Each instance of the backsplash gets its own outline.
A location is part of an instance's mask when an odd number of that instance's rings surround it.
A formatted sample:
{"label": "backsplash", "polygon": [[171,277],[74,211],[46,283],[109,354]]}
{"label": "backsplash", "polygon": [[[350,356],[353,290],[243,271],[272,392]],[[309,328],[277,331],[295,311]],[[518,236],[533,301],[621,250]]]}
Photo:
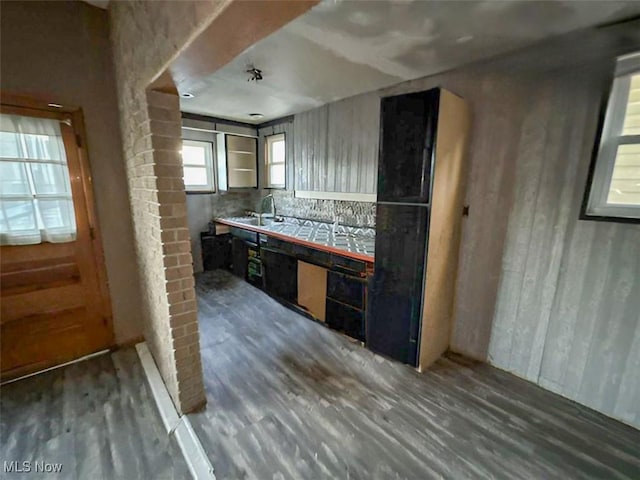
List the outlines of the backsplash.
{"label": "backsplash", "polygon": [[375,203],[367,202],[295,198],[293,190],[270,190],[274,197],[278,215],[307,219],[332,223],[336,220],[343,225],[375,228],[376,210]]}
{"label": "backsplash", "polygon": [[255,211],[260,201],[261,196],[259,190],[248,190],[246,191],[241,191],[220,193],[211,195],[212,218],[219,217],[227,217],[244,215],[245,211]]}

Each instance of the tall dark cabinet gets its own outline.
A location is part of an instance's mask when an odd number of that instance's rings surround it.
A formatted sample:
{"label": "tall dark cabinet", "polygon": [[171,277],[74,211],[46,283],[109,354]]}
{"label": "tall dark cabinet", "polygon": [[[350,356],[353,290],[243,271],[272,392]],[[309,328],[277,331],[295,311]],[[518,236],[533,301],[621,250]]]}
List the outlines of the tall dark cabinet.
{"label": "tall dark cabinet", "polygon": [[384,98],[381,104],[381,124],[378,178],[375,270],[370,289],[366,335],[368,347],[376,352],[417,367],[425,367],[447,349],[453,316],[453,304],[464,196],[466,141],[471,120],[465,101],[443,89],[432,90]]}

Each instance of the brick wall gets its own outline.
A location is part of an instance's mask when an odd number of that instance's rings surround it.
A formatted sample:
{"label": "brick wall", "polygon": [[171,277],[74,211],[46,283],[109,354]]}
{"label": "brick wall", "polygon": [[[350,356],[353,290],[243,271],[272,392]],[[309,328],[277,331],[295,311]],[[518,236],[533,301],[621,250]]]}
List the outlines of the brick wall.
{"label": "brick wall", "polygon": [[143,326],[145,337],[174,403],[180,412],[189,412],[201,406],[205,401],[201,369],[198,328],[184,190],[179,154],[181,132],[178,96],[146,90],[148,86],[189,41],[220,12],[226,1],[191,1],[169,2],[117,1],[110,4],[109,11],[123,145],[133,222],[140,284],[142,289]]}

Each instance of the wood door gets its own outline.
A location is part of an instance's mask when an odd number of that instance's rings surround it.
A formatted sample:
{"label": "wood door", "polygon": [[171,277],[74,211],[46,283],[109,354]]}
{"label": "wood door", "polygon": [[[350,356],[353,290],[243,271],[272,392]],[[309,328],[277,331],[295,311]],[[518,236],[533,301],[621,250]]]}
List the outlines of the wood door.
{"label": "wood door", "polygon": [[74,359],[113,346],[113,335],[111,313],[105,274],[103,256],[94,214],[91,182],[86,155],[82,117],[80,110],[66,109],[54,111],[34,101],[25,101],[22,97],[3,96],[0,112],[15,115],[51,118],[59,120],[68,165],[77,231],[76,240],[72,242],[0,247],[0,366],[2,379],[14,378]]}

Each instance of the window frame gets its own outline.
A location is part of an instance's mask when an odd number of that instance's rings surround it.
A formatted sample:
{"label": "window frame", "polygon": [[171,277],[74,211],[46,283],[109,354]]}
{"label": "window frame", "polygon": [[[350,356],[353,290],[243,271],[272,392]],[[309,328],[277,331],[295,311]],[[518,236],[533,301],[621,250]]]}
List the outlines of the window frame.
{"label": "window frame", "polygon": [[205,144],[209,147],[205,149],[205,165],[185,163],[184,159],[181,154],[181,165],[183,169],[183,182],[184,180],[184,167],[199,168],[204,168],[207,175],[207,185],[200,186],[184,184],[185,192],[187,194],[209,194],[216,193],[216,181],[214,151],[214,142],[209,140],[199,140],[182,137],[182,146],[201,146],[201,144]]}
{"label": "window frame", "polygon": [[617,59],[614,74],[610,81],[610,85],[601,99],[597,131],[585,190],[581,207],[580,219],[625,223],[640,223],[640,205],[611,204],[607,202],[614,170],[618,147],[627,144],[635,145],[640,144],[640,135],[622,135],[622,127],[625,117],[630,85],[630,74],[640,74],[640,51]]}
{"label": "window frame", "polygon": [[[287,144],[286,133],[284,132],[265,136],[265,162],[264,160],[265,168],[265,188],[274,189],[286,189],[287,179]],[[271,145],[275,142],[280,140],[284,142],[284,160],[281,162],[271,162]],[[284,183],[280,184],[272,184],[270,177],[270,167],[274,165],[284,165]]]}

